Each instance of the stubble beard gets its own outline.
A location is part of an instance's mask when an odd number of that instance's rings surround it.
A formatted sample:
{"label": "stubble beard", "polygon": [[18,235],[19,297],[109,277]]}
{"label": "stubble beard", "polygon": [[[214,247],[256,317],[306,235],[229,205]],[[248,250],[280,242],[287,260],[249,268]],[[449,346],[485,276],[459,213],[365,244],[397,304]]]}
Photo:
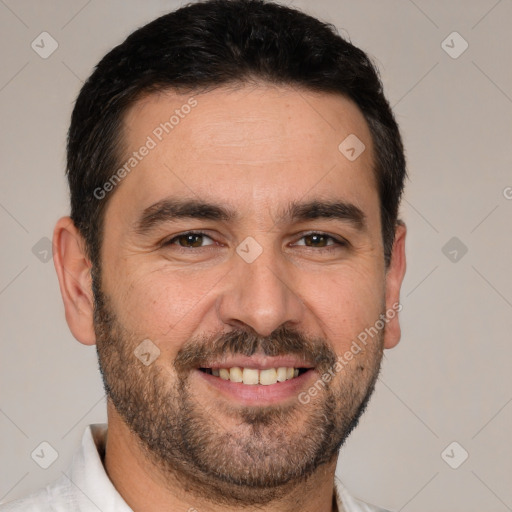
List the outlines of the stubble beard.
{"label": "stubble beard", "polygon": [[[147,367],[134,356],[134,350],[142,340],[128,332],[119,322],[109,300],[96,285],[94,318],[99,365],[106,393],[119,415],[133,434],[141,450],[171,488],[173,482],[198,497],[230,506],[263,505],[286,496],[298,485],[307,485],[310,478],[321,466],[335,461],[340,448],[357,424],[371,397],[379,373],[382,356],[383,331],[330,382],[321,385],[318,394],[305,405],[298,401],[290,405],[242,407],[228,404],[213,403],[209,406],[196,395],[190,385],[190,368],[207,356],[225,353],[250,355],[259,350],[269,355],[294,354],[315,358],[320,377],[334,367],[337,356],[323,338],[312,340],[295,331],[281,328],[266,340],[243,330],[200,340],[190,340],[182,346],[174,362],[166,365],[158,359]],[[223,424],[223,416],[236,421],[237,427],[227,429]]]}

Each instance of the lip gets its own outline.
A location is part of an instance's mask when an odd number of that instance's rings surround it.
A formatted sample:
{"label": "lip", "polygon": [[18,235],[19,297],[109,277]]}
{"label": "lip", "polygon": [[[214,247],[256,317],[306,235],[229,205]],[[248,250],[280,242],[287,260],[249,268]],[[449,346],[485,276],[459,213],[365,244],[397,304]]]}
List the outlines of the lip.
{"label": "lip", "polygon": [[264,370],[264,369],[284,367],[305,368],[311,369],[315,367],[307,361],[301,359],[294,356],[268,356],[262,355],[242,356],[229,357],[221,361],[208,362],[200,366],[203,368],[209,368],[216,369],[237,367]]}
{"label": "lip", "polygon": [[[193,370],[192,374],[195,378],[199,379],[200,385],[205,384],[231,402],[235,401],[243,405],[270,405],[283,401],[298,400],[299,393],[309,387],[310,383],[318,378],[318,372],[311,368],[309,370],[295,378],[269,385],[247,385],[242,383],[232,382],[203,372],[197,369]],[[218,368],[225,368],[225,366],[221,366]]]}

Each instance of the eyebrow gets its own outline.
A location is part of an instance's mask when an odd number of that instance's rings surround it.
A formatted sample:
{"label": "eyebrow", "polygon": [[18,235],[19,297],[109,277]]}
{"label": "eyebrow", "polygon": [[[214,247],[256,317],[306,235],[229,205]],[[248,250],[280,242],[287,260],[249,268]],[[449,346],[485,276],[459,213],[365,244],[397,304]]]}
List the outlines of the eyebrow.
{"label": "eyebrow", "polygon": [[[135,225],[136,233],[144,234],[162,224],[180,219],[198,219],[229,222],[235,222],[239,217],[238,213],[233,209],[224,205],[191,199],[166,198],[152,205],[144,210]],[[278,214],[278,220],[276,224],[292,223],[317,219],[334,219],[343,221],[351,225],[359,231],[367,231],[367,219],[365,213],[357,206],[349,202],[339,201],[312,200],[307,202],[299,202],[293,201]]]}
{"label": "eyebrow", "polygon": [[303,203],[299,202],[291,202],[287,208],[279,215],[280,222],[297,222],[315,219],[331,219],[340,220],[350,224],[358,230],[363,231],[367,231],[367,219],[365,214],[360,208],[353,204],[345,201],[335,200],[337,201],[327,201],[314,200]]}
{"label": "eyebrow", "polygon": [[195,200],[188,200],[168,198],[160,201],[145,209],[136,224],[136,230],[139,234],[143,234],[161,224],[172,221],[185,218],[196,219],[202,219],[218,221],[234,221],[237,215],[235,211],[223,206],[211,203]]}

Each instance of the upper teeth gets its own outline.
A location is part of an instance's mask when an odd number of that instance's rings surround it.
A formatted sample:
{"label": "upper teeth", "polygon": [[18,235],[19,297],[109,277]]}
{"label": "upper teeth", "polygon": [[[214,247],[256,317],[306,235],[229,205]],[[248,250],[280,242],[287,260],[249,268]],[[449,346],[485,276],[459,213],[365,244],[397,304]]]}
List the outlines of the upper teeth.
{"label": "upper teeth", "polygon": [[287,367],[272,368],[261,370],[248,368],[233,367],[229,369],[222,368],[220,369],[212,369],[212,374],[219,377],[224,380],[228,380],[245,384],[253,385],[257,384],[268,385],[288,380],[298,376],[299,368]]}

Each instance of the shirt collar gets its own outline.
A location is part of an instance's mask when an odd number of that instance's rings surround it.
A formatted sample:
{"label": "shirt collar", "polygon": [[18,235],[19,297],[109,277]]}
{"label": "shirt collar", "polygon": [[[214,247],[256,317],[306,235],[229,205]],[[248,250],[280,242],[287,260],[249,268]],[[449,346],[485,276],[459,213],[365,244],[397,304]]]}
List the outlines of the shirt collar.
{"label": "shirt collar", "polygon": [[80,448],[74,456],[67,472],[64,472],[63,478],[68,478],[70,491],[76,496],[77,508],[80,512],[116,510],[118,512],[133,512],[116,489],[108,476],[104,467],[104,458],[107,429],[107,424],[93,424],[87,426],[83,435]]}

